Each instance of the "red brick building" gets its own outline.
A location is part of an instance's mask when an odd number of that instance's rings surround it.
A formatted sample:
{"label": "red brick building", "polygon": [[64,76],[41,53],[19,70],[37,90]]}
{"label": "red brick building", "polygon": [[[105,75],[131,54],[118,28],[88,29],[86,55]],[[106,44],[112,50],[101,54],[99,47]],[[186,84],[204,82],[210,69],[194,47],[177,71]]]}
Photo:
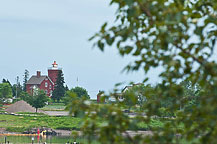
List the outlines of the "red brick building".
{"label": "red brick building", "polygon": [[50,98],[52,95],[52,93],[54,89],[55,84],[59,71],[63,71],[62,70],[61,68],[58,68],[58,65],[55,60],[53,64],[53,66],[49,68],[48,69],[48,76],[44,75],[43,74],[42,76],[40,71],[37,71],[36,75],[34,75],[27,81],[26,86],[27,92],[31,94],[34,94],[34,90],[40,89],[45,91],[45,92]]}

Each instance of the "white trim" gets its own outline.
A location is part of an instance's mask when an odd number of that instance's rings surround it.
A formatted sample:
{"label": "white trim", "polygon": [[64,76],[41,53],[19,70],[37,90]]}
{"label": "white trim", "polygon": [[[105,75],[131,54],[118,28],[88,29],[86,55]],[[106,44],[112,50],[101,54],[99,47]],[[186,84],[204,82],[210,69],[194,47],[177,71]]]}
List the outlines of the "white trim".
{"label": "white trim", "polygon": [[50,82],[54,85],[54,81],[53,83],[52,80],[47,76],[46,76]]}
{"label": "white trim", "polygon": [[57,66],[57,68],[51,67],[49,67],[48,70],[62,70],[62,68],[58,68]]}
{"label": "white trim", "polygon": [[45,83],[45,87],[47,88],[48,87],[48,83],[46,81]]}

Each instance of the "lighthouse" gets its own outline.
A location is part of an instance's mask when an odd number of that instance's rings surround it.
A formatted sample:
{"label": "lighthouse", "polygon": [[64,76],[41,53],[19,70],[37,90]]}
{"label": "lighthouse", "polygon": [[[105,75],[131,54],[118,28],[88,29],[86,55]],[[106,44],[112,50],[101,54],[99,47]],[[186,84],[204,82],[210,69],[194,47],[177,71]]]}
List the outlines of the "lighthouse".
{"label": "lighthouse", "polygon": [[48,70],[48,76],[52,81],[55,85],[58,75],[59,71],[62,71],[62,68],[59,68],[57,63],[56,62],[55,60],[54,63],[53,62],[52,67],[49,67]]}
{"label": "lighthouse", "polygon": [[34,75],[27,81],[26,85],[26,89],[28,93],[33,95],[34,90],[39,89],[44,90],[46,94],[50,97],[52,96],[52,93],[54,89],[59,72],[62,71],[62,68],[59,68],[57,63],[56,62],[55,60],[51,67],[48,68],[48,76],[46,75],[41,75],[41,72],[39,71],[37,71],[36,75]]}

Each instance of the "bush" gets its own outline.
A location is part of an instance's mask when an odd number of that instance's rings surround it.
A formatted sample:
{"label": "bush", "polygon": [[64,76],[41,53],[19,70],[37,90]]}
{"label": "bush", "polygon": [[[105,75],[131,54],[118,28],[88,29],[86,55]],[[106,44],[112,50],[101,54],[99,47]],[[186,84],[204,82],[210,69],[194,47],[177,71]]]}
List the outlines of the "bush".
{"label": "bush", "polygon": [[72,126],[65,126],[64,125],[56,127],[56,129],[65,130],[78,130],[80,129]]}
{"label": "bush", "polygon": [[14,99],[13,99],[12,103],[16,103],[18,101],[23,100],[20,98],[16,98]]}
{"label": "bush", "polygon": [[170,117],[175,115],[173,113],[168,111],[166,108],[162,107],[158,109],[158,111],[157,115],[163,117]]}
{"label": "bush", "polygon": [[162,121],[158,119],[151,119],[151,121],[149,123],[143,122],[137,124],[139,130],[143,130],[147,131],[148,130],[152,130],[156,128],[163,128],[164,124],[166,121]]}

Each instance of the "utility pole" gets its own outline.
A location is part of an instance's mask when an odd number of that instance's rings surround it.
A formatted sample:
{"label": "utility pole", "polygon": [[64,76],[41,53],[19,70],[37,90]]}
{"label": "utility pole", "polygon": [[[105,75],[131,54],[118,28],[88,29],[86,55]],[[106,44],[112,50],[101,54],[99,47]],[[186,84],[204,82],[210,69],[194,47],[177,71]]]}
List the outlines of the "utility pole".
{"label": "utility pole", "polygon": [[78,82],[79,80],[77,76],[77,78],[77,88],[78,86]]}
{"label": "utility pole", "polygon": [[18,89],[19,77],[18,75],[16,78],[16,94],[15,98],[17,98],[17,97],[18,91],[17,93]]}

